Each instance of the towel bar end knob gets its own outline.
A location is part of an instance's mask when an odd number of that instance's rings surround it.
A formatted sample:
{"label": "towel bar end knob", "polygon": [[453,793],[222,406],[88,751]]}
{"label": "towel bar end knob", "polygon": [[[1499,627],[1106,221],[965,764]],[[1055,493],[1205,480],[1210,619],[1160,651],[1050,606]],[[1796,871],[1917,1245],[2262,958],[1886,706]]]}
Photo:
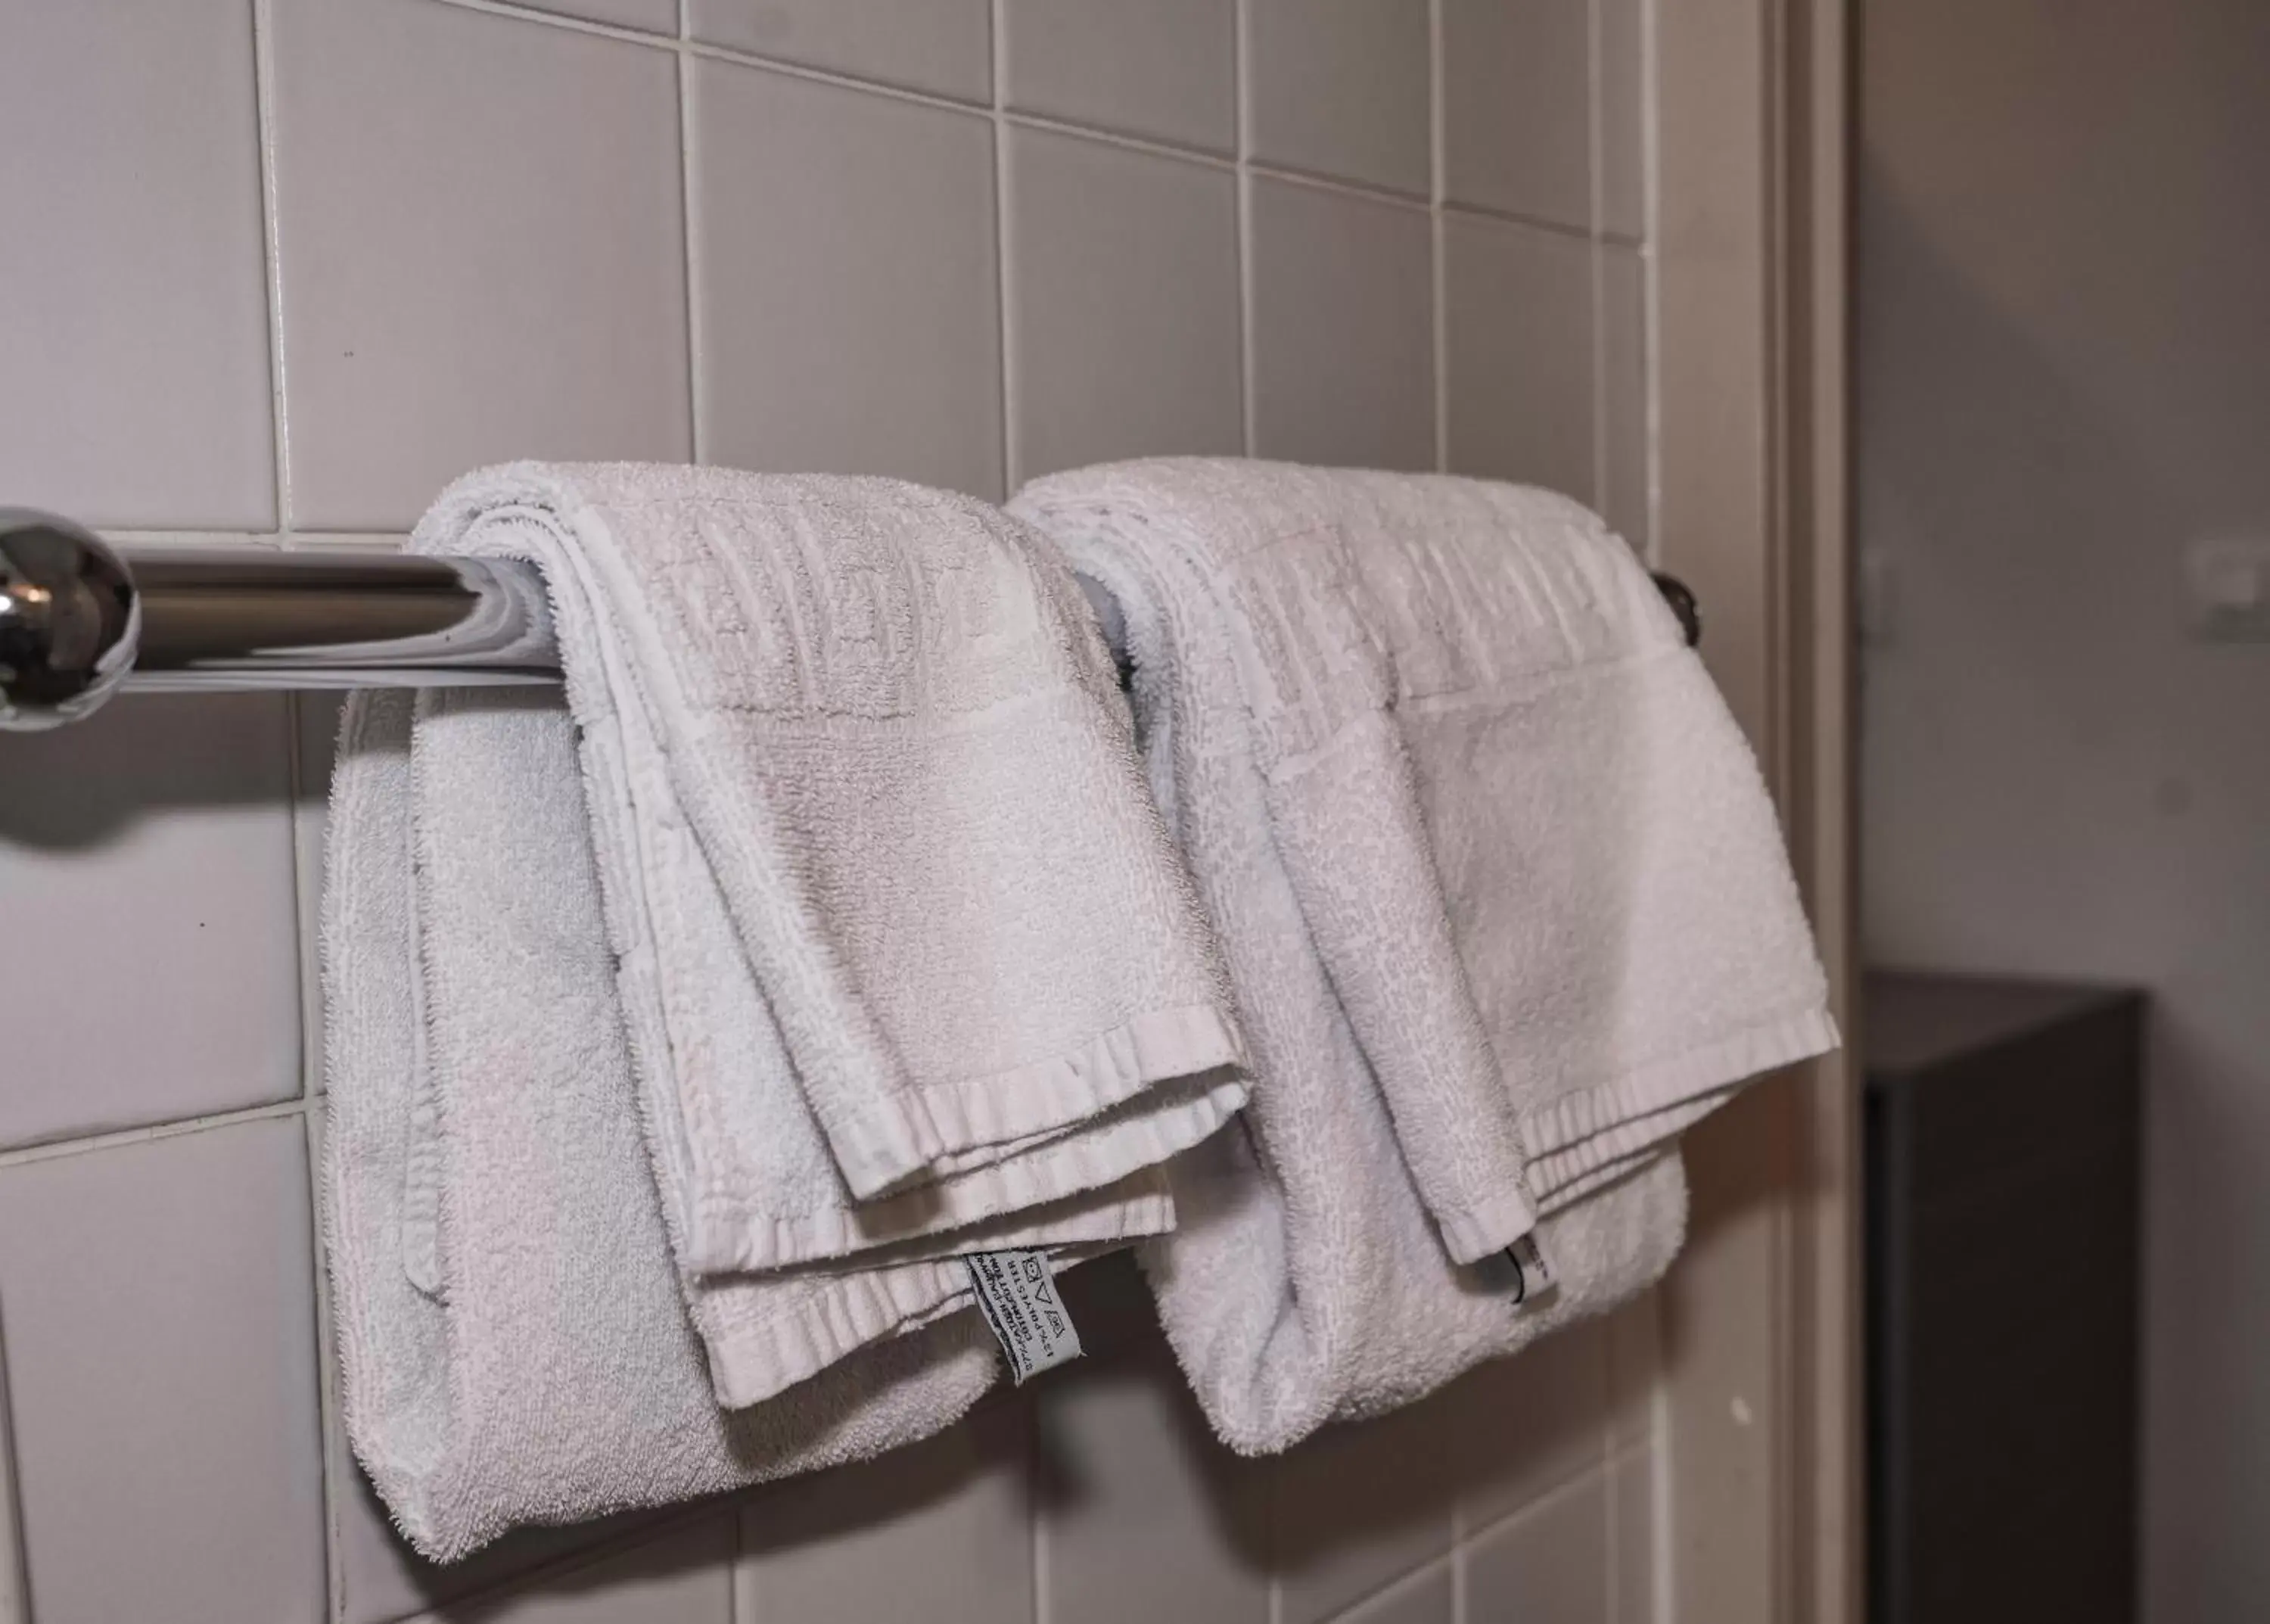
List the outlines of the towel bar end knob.
{"label": "towel bar end knob", "polygon": [[1699,603],[1695,594],[1679,578],[1659,571],[1652,573],[1654,582],[1680,624],[1687,645],[1690,648],[1698,647],[1702,637]]}
{"label": "towel bar end knob", "polygon": [[140,634],[140,604],[131,574],[117,554],[99,538],[63,517],[27,509],[0,508],[0,730],[40,730],[80,719],[98,708],[122,684],[133,666]]}

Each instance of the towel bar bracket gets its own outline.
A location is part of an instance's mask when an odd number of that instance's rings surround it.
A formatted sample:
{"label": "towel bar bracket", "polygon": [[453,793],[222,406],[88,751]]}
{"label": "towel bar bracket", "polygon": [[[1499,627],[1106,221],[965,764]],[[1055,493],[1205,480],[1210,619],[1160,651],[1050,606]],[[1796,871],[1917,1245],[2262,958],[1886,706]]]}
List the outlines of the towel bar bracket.
{"label": "towel bar bracket", "polygon": [[[39,731],[85,717],[117,691],[260,690],[557,683],[560,677],[546,597],[537,569],[523,562],[341,550],[272,548],[116,548],[69,520],[33,510],[0,508],[0,731]],[[1658,573],[1656,580],[1693,645],[1702,630],[1695,596],[1680,582]]]}

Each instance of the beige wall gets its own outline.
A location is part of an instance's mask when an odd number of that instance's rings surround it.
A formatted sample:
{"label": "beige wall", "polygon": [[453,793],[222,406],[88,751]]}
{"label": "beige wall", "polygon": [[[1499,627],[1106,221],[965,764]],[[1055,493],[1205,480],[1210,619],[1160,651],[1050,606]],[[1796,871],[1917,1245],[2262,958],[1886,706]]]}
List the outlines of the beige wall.
{"label": "beige wall", "polygon": [[2147,1618],[2165,1624],[2258,1616],[2270,1584],[2270,644],[2199,644],[2185,634],[2182,550],[2199,534],[2270,530],[2270,9],[2247,0],[1877,0],[1866,7],[1860,196],[1858,464],[1863,547],[1880,560],[1883,635],[1866,658],[1866,929],[1878,960],[2138,981],[2156,997],[2148,1137]]}
{"label": "beige wall", "polygon": [[[650,457],[892,472],[997,496],[1035,472],[1112,455],[1200,449],[1513,474],[1591,497],[1644,543],[1651,496],[1643,0],[564,0],[540,7],[398,0],[13,0],[0,33],[0,502],[39,503],[159,545],[203,532],[298,547],[398,535],[454,473],[508,456]],[[513,1540],[466,1570],[438,1575],[404,1556],[346,1457],[323,1365],[307,1167],[323,1116],[307,917],[316,884],[328,707],[256,698],[124,701],[81,730],[0,747],[0,1324],[7,1365],[0,1509],[15,1497],[38,1624],[388,1620],[493,1594],[513,1624],[867,1624],[886,1620],[1424,1624],[1506,1619],[1615,1624],[1655,1617],[1658,1340],[1652,1307],[1568,1336],[1384,1425],[1339,1434],[1277,1465],[1241,1468],[1210,1443],[1154,1342],[1050,1381],[920,1451],[664,1521]]]}

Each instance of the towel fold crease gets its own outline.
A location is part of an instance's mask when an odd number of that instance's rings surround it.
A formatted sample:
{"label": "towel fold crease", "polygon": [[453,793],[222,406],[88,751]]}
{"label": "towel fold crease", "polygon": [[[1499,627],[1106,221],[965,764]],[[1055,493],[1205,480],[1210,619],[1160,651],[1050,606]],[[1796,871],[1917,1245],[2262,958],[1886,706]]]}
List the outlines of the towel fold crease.
{"label": "towel fold crease", "polygon": [[[1147,774],[1220,932],[1252,1058],[1252,1097],[1237,1133],[1201,1147],[1176,1171],[1177,1227],[1143,1253],[1171,1340],[1217,1431],[1241,1450],[1280,1450],[1330,1419],[1376,1413],[1643,1288],[1666,1267],[1682,1236],[1685,1185],[1673,1141],[1748,1076],[1833,1046],[1825,987],[1763,782],[1739,730],[1638,560],[1579,504],[1543,491],[1455,478],[1205,459],[1161,459],[1074,471],[1028,485],[1011,506],[1057,545],[1124,640]],[[1532,1230],[1558,1285],[1516,1309],[1502,1249]]]}

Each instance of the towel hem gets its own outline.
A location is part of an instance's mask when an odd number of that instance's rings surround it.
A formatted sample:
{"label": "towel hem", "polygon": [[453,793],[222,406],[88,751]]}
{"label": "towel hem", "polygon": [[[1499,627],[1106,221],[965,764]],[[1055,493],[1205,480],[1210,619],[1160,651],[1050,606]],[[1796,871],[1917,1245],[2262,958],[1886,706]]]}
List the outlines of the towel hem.
{"label": "towel hem", "polygon": [[1149,1011],[1094,1036],[1079,1049],[997,1073],[931,1084],[826,1125],[828,1140],[846,1183],[857,1199],[869,1201],[932,1168],[932,1164],[956,1152],[1030,1138],[1106,1111],[1156,1081],[1243,1063],[1242,1048],[1233,1026],[1212,1005],[1194,1005]]}
{"label": "towel hem", "polygon": [[1524,1116],[1521,1129],[1530,1153],[1531,1187],[1541,1210],[1550,1211],[1613,1176],[1613,1170],[1682,1131],[1724,1102],[1738,1085],[1751,1077],[1832,1050],[1841,1042],[1835,1022],[1825,1010],[1815,1008],[1768,1020],[1660,1060],[1632,1068],[1614,1079],[1569,1094]]}
{"label": "towel hem", "polygon": [[1435,1214],[1443,1241],[1452,1261],[1461,1264],[1471,1264],[1510,1245],[1535,1228],[1539,1216],[1519,1190],[1509,1190],[1492,1198],[1461,1210]]}
{"label": "towel hem", "polygon": [[1213,1085],[1182,1104],[1048,1143],[1006,1161],[958,1172],[949,1181],[914,1187],[894,1198],[854,1208],[784,1217],[765,1211],[756,1201],[728,1192],[708,1192],[701,1197],[687,1241],[688,1268],[700,1274],[772,1269],[842,1257],[945,1232],[1102,1188],[1180,1153],[1213,1133],[1244,1105],[1249,1089],[1242,1075]]}
{"label": "towel hem", "polygon": [[[871,1344],[924,1329],[971,1306],[971,1286],[960,1255],[839,1277],[841,1287],[798,1313],[765,1324],[740,1327],[710,1343],[708,1355],[713,1394],[722,1409],[738,1410],[772,1399]],[[1124,1205],[1130,1228],[1117,1238],[1084,1240],[1047,1249],[1054,1266],[1063,1268],[1155,1235],[1173,1224],[1171,1198],[1154,1195],[1133,1198]]]}

